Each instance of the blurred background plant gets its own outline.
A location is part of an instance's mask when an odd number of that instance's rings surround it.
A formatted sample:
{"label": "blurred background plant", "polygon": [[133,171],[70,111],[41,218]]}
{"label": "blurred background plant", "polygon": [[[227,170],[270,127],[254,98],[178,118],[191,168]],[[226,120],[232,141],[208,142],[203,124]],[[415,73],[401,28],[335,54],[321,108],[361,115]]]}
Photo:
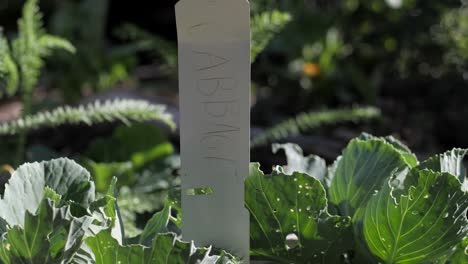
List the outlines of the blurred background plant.
{"label": "blurred background plant", "polygon": [[105,91],[114,87],[120,82],[127,81],[131,78],[129,72],[135,63],[135,47],[126,45],[110,47],[107,42],[106,35],[109,5],[109,0],[88,0],[86,1],[62,1],[58,3],[50,22],[50,27],[53,32],[68,39],[76,45],[78,52],[75,56],[66,55],[58,56],[57,60],[51,65],[53,85],[61,88],[63,93],[63,97],[66,101],[73,102],[80,99],[83,95],[92,93]]}
{"label": "blurred background plant", "polygon": [[[358,102],[375,103],[382,87],[401,80],[423,78],[442,79],[447,75],[455,73],[453,67],[467,62],[462,62],[466,37],[466,18],[466,5],[457,0],[451,1],[385,0],[362,1],[358,0],[325,1],[307,0],[305,1],[269,1],[268,5],[260,1],[254,2],[254,10],[277,8],[293,14],[293,20],[279,37],[274,40],[268,53],[263,56],[264,63],[282,67],[289,66],[289,71],[283,72],[283,79],[298,82],[299,94],[307,94],[319,103],[353,103]],[[278,77],[265,76],[266,83],[273,87],[279,82]],[[271,59],[280,60],[285,64],[272,63]],[[457,67],[456,72],[464,74],[462,68]],[[459,57],[459,62],[454,61],[454,57]],[[309,103],[311,98],[302,99]]]}
{"label": "blurred background plant", "polygon": [[[464,0],[252,0],[252,161],[260,161],[267,171],[270,165],[284,163],[271,153],[269,142],[298,142],[306,154],[315,153],[330,161],[335,159],[349,140],[359,135],[363,130],[378,135],[392,134],[404,141],[421,156],[455,147],[468,147],[467,125],[468,107],[465,99],[468,95],[468,2]],[[77,159],[91,171],[99,191],[104,192],[112,176],[118,176],[122,214],[128,224],[129,236],[137,235],[149,216],[160,208],[169,189],[179,184],[178,135],[177,54],[174,6],[177,0],[154,1],[134,0],[131,5],[122,1],[98,0],[29,0],[25,6],[24,19],[33,18],[27,27],[33,25],[33,38],[24,36],[24,25],[17,26],[25,1],[0,1],[0,24],[3,28],[0,43],[0,109],[0,164],[15,165],[14,157],[28,161],[37,161],[65,155]],[[20,59],[39,46],[29,45],[42,36],[53,36],[43,50],[34,50],[34,60]],[[49,52],[53,46],[76,52]],[[39,17],[36,3],[45,15]],[[0,174],[0,191],[5,177]],[[26,39],[23,45],[13,39]],[[24,156],[17,146],[24,146]],[[48,59],[45,65],[42,60],[46,54]]]}
{"label": "blurred background plant", "polygon": [[[378,124],[372,126],[379,134],[395,133],[423,152],[437,151],[442,147],[468,144],[466,137],[456,129],[467,115],[466,107],[462,106],[467,93],[466,46],[467,2],[458,0],[440,1],[397,0],[372,0],[368,1],[352,0],[321,1],[317,0],[293,1],[252,1],[253,12],[274,9],[291,14],[292,20],[279,35],[274,38],[264,53],[258,57],[254,67],[254,79],[259,89],[257,95],[260,102],[262,98],[266,103],[259,102],[257,106],[269,105],[273,116],[293,116],[300,112],[329,107],[351,106],[355,104],[369,104],[378,106],[383,111],[383,117]],[[253,119],[258,123],[268,127],[278,121],[266,118],[262,107],[254,107]],[[428,138],[423,131],[432,131],[434,138]]]}

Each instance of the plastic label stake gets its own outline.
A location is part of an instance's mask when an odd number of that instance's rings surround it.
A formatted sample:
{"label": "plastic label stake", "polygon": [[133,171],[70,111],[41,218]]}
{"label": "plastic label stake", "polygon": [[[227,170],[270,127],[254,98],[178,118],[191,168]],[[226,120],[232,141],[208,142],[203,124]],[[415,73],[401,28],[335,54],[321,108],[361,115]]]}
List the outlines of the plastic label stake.
{"label": "plastic label stake", "polygon": [[249,140],[250,128],[250,8],[247,0],[182,0],[176,6],[179,53],[179,79],[181,126],[182,196],[183,227],[182,232],[184,240],[193,240],[200,246],[213,245],[227,250],[243,258],[247,264],[249,260],[249,215],[244,206],[244,181],[249,172],[250,152]]}

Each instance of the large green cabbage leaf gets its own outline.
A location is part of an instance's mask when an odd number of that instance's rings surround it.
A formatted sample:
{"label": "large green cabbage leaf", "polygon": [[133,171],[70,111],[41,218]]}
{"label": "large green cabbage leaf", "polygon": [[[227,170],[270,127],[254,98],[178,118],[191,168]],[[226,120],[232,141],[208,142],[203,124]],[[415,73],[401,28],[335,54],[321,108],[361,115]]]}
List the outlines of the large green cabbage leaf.
{"label": "large green cabbage leaf", "polygon": [[438,172],[446,172],[451,174],[455,176],[462,182],[464,191],[468,191],[468,180],[466,174],[466,169],[463,163],[463,158],[467,155],[468,151],[467,149],[454,149],[441,154],[440,154],[430,158],[419,165],[420,168],[426,168]]}
{"label": "large green cabbage leaf", "polygon": [[342,156],[337,163],[332,176],[331,183],[328,194],[331,202],[338,206],[341,214],[348,216],[354,216],[357,210],[362,211],[373,194],[379,191],[386,182],[395,174],[403,172],[408,165],[400,150],[396,149],[392,144],[388,143],[385,139],[371,138],[367,140],[363,140],[358,138],[351,141],[344,151]]}
{"label": "large green cabbage leaf", "polygon": [[[60,208],[55,207],[55,201],[45,198],[41,203],[35,215],[29,212],[25,212],[24,226],[16,226],[9,228],[0,240],[0,258],[5,264],[28,263],[46,263],[50,264],[59,263],[67,263],[72,260],[77,256],[81,254],[84,238],[93,234],[109,226],[110,222],[106,217],[97,217],[99,211],[92,214],[86,214],[79,217],[72,216],[72,212],[79,208],[72,209],[76,205],[60,207]],[[104,220],[102,223],[98,220]]]}
{"label": "large green cabbage leaf", "polygon": [[458,245],[455,249],[452,256],[450,258],[450,263],[453,264],[466,264],[468,261],[468,236],[466,237],[465,237],[463,241],[460,243]]}
{"label": "large green cabbage leaf", "polygon": [[[348,257],[339,259],[328,259],[326,263],[438,263],[442,264],[453,263],[468,263],[466,240],[468,225],[466,215],[466,193],[467,181],[463,159],[468,150],[456,149],[434,156],[419,164],[417,158],[403,143],[392,137],[378,138],[368,134],[364,134],[352,141],[337,160],[329,168],[324,177],[324,165],[320,158],[312,155],[304,156],[302,150],[295,144],[273,145],[273,152],[284,149],[288,163],[285,172],[289,175],[295,175],[299,172],[307,174],[324,182],[328,196],[334,204],[329,204],[329,210],[335,210],[337,205],[339,214],[353,216],[352,232],[342,233],[342,240],[350,243],[349,248],[341,248],[335,255]],[[320,260],[310,259],[301,260],[301,252],[288,250],[290,262],[280,258],[279,262],[292,263],[320,263]],[[416,191],[420,192],[423,187],[427,189],[422,197],[426,203],[422,205],[421,201],[404,200],[408,203],[415,203],[410,210],[400,200],[413,196]],[[388,233],[389,227],[394,231],[397,227],[403,229],[412,228],[412,233],[399,237],[394,233]],[[440,184],[440,189],[420,185],[422,180],[447,181]],[[283,192],[292,193],[287,186],[296,184],[290,182],[281,184],[281,189],[270,191],[274,195]],[[272,250],[267,252],[272,260],[277,254]],[[312,251],[314,247],[305,247],[304,251]],[[253,227],[252,236],[257,236],[255,230],[259,228]],[[260,212],[253,210],[261,218],[265,217]],[[272,201],[273,208],[279,206]],[[269,225],[275,227],[275,220]],[[264,230],[269,233],[274,232],[270,229]],[[454,197],[462,197],[457,202]],[[270,240],[263,238],[264,244]],[[421,217],[421,212],[427,213]],[[404,243],[411,243],[408,247]],[[256,190],[250,190],[253,194]]]}
{"label": "large green cabbage leaf", "polygon": [[46,187],[52,190],[62,197],[61,201],[66,202],[72,202],[87,208],[91,202],[95,201],[95,191],[94,184],[90,179],[90,175],[85,169],[69,159],[57,159],[52,161],[37,163],[32,163],[21,166],[15,171],[5,188],[4,196],[0,201],[0,218],[2,218],[11,226],[19,225],[24,226],[26,211],[34,215],[38,209],[43,199]]}
{"label": "large green cabbage leaf", "polygon": [[371,252],[380,258],[386,263],[427,263],[433,261],[445,255],[462,240],[468,233],[468,221],[466,217],[468,204],[468,194],[461,189],[461,184],[457,178],[450,174],[426,170],[412,169],[406,177],[403,190],[393,188],[391,183],[384,185],[383,189],[372,197],[364,213],[363,224],[364,237]]}
{"label": "large green cabbage leaf", "polygon": [[0,259],[5,263],[65,263],[76,259],[75,263],[91,263],[94,257],[86,252],[83,240],[85,237],[94,235],[104,228],[111,228],[113,236],[121,241],[122,236],[117,215],[116,199],[113,197],[114,193],[115,181],[110,185],[108,194],[101,199],[95,199],[94,184],[90,179],[89,173],[83,168],[70,159],[57,159],[45,162],[26,164],[18,168],[12,176],[6,187],[3,199],[0,199],[0,230],[2,235],[0,239]]}
{"label": "large green cabbage leaf", "polygon": [[295,172],[291,175],[283,174],[280,167],[271,175],[264,175],[257,164],[252,164],[250,175],[246,181],[246,205],[251,215],[251,251],[253,256],[261,259],[274,260],[279,263],[337,263],[343,256],[347,247],[351,246],[343,239],[345,233],[350,230],[350,218],[337,216],[329,214],[327,210],[327,200],[325,191],[320,181],[306,174]]}

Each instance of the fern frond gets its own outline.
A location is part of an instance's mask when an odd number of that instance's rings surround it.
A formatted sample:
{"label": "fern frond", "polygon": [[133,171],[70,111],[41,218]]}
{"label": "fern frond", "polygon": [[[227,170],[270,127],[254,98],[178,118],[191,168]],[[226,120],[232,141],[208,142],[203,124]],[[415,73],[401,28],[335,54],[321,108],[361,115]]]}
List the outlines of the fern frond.
{"label": "fern frond", "polygon": [[253,147],[265,144],[269,142],[281,140],[289,136],[293,136],[312,129],[315,129],[321,126],[353,121],[354,122],[368,120],[376,118],[380,116],[380,110],[373,107],[365,107],[363,108],[359,108],[340,110],[327,110],[316,112],[311,112],[303,113],[294,118],[286,120],[255,137],[251,141],[251,146]]}
{"label": "fern frond", "polygon": [[[18,87],[19,77],[18,69],[16,65],[11,56],[11,54],[7,40],[4,37],[0,31],[0,81],[4,84],[7,96],[11,96],[16,92]],[[2,91],[0,91],[0,98],[3,97]]]}
{"label": "fern frond", "polygon": [[0,26],[0,77],[2,77],[6,75],[7,74],[6,72],[4,60],[5,57],[10,55],[9,48],[8,44],[2,33],[2,29]]}
{"label": "fern frond", "polygon": [[50,54],[53,49],[64,49],[68,51],[74,51],[73,46],[67,41],[51,35],[46,35],[42,20],[43,16],[38,5],[38,0],[28,0],[23,7],[23,15],[18,22],[19,32],[18,37],[14,40],[12,45],[14,58],[20,69],[21,85],[24,93],[31,93],[37,83],[44,63],[43,59]]}
{"label": "fern frond", "polygon": [[16,61],[20,68],[21,80],[21,85],[24,90],[23,92],[30,93],[37,83],[40,74],[40,70],[43,66],[43,61],[40,55],[40,48],[36,40],[42,35],[44,31],[42,23],[42,15],[39,9],[38,0],[28,0],[23,7],[23,16],[19,19],[18,24],[19,31],[18,36],[13,42],[12,46],[13,50],[13,54]]}
{"label": "fern frond", "polygon": [[68,106],[56,108],[57,109],[27,116],[11,122],[0,124],[0,135],[15,135],[26,131],[69,124],[71,125],[80,124],[85,124],[90,126],[94,124],[109,122],[120,121],[126,124],[133,122],[140,122],[153,120],[157,120],[163,122],[174,129],[175,125],[170,114],[166,110],[166,106],[153,104],[146,101],[140,100],[119,100],[106,101],[102,102],[98,101],[94,103],[83,106],[73,107]]}
{"label": "fern frond", "polygon": [[275,10],[273,11],[264,12],[254,16],[251,23],[252,40],[252,44],[251,53],[252,62],[254,62],[256,58],[266,47],[276,34],[280,32],[291,20],[291,15],[288,13]]}
{"label": "fern frond", "polygon": [[17,90],[19,82],[19,74],[18,69],[15,63],[11,57],[12,56],[6,56],[4,59],[4,65],[5,73],[7,74],[5,78],[5,84],[6,92],[8,96],[12,96]]}
{"label": "fern frond", "polygon": [[22,18],[18,21],[19,31],[19,38],[24,40],[29,48],[31,48],[36,45],[36,40],[44,34],[43,21],[42,23],[43,16],[39,9],[38,0],[28,0],[23,7],[23,14]]}
{"label": "fern frond", "polygon": [[67,40],[62,38],[46,34],[46,35],[41,36],[38,41],[38,43],[41,48],[41,55],[46,56],[47,56],[54,50],[64,50],[70,53],[75,53],[76,51],[75,47]]}

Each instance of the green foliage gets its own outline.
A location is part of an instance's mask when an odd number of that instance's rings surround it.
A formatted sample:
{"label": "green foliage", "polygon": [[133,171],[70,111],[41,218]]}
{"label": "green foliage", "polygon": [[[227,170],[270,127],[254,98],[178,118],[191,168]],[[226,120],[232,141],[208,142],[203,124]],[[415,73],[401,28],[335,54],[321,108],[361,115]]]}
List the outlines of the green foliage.
{"label": "green foliage", "polygon": [[318,180],[306,174],[295,172],[289,176],[283,173],[279,167],[271,175],[265,176],[259,169],[259,164],[255,164],[251,169],[250,175],[246,182],[246,206],[251,214],[251,235],[252,251],[255,256],[263,256],[281,263],[306,263],[311,260],[315,263],[338,263],[345,248],[346,242],[343,235],[350,226],[351,219],[329,214],[327,210],[327,200],[325,190]]}
{"label": "green foliage", "polygon": [[416,157],[404,144],[392,137],[379,138],[364,134],[350,142],[342,154],[327,170],[323,161],[314,155],[305,157],[298,146],[290,144],[274,146],[274,152],[283,149],[287,155],[288,165],[285,169],[277,166],[271,175],[265,175],[254,165],[246,182],[246,206],[251,214],[252,255],[259,260],[268,260],[280,263],[395,263],[465,263],[468,258],[466,254],[466,238],[468,234],[468,195],[462,184],[466,177],[461,161],[467,150],[456,149],[419,163]]}
{"label": "green foliage", "polygon": [[96,236],[86,239],[86,243],[92,250],[96,257],[96,264],[101,264],[120,263],[124,264],[143,263],[196,263],[231,264],[239,263],[232,256],[223,251],[217,255],[213,254],[211,248],[196,248],[192,243],[182,242],[176,238],[173,234],[165,234],[157,235],[153,240],[151,247],[146,247],[139,245],[127,245],[125,246],[119,245],[117,241],[113,239],[109,232],[102,231]]}
{"label": "green foliage", "polygon": [[118,36],[123,39],[128,40],[132,42],[134,46],[138,47],[138,51],[147,51],[154,52],[156,56],[162,58],[164,63],[174,70],[177,66],[177,48],[174,43],[168,41],[159,36],[153,34],[133,24],[128,23],[121,26],[117,31]]}
{"label": "green foliage", "polygon": [[[392,145],[395,149],[395,150],[399,152],[404,160],[409,166],[413,167],[419,164],[416,155],[410,151],[410,149],[400,141],[392,136],[386,136],[388,137],[383,137],[379,139],[386,141],[385,142],[388,144]],[[375,137],[367,133],[362,133],[360,137],[359,138],[360,140],[364,140],[366,141],[375,139]]]}
{"label": "green foliage", "polygon": [[0,32],[0,79],[3,83],[5,87],[5,91],[7,96],[11,96],[15,93],[18,86],[19,78],[19,74],[18,69],[12,57],[8,43],[4,36]]}
{"label": "green foliage", "polygon": [[8,264],[25,263],[94,263],[99,264],[132,263],[239,263],[236,259],[226,252],[209,248],[196,248],[193,243],[186,243],[179,240],[175,234],[167,233],[168,229],[164,227],[169,223],[171,207],[167,207],[149,221],[140,240],[144,244],[127,245],[123,239],[118,210],[115,197],[115,180],[110,184],[107,192],[98,200],[94,195],[94,184],[90,179],[90,175],[85,169],[68,159],[59,159],[50,161],[23,165],[13,174],[6,188],[4,197],[0,201],[0,263]]}
{"label": "green foliage", "polygon": [[163,122],[172,128],[175,126],[173,122],[170,114],[165,111],[165,106],[151,104],[146,101],[136,100],[112,100],[114,101],[96,102],[85,106],[73,107],[67,106],[58,108],[54,110],[39,113],[28,116],[12,121],[6,123],[0,124],[0,135],[13,135],[30,130],[55,127],[62,125],[73,124],[85,124],[90,126],[98,123],[118,121],[122,122],[128,125],[132,122],[137,122],[157,120]]}
{"label": "green foliage", "polygon": [[363,120],[368,120],[376,118],[380,116],[380,112],[377,108],[370,107],[358,108],[347,110],[328,110],[316,112],[315,111],[306,113],[299,114],[297,117],[281,122],[278,124],[256,136],[251,141],[251,146],[253,147],[265,144],[272,141],[278,141],[287,137],[297,135],[302,132],[317,128],[321,126],[345,122],[355,122]]}
{"label": "green foliage", "polygon": [[256,14],[252,17],[251,28],[252,39],[251,58],[253,63],[257,56],[265,49],[267,45],[277,33],[279,33],[291,20],[291,16],[289,13],[276,10]]}
{"label": "green foliage", "polygon": [[119,82],[130,79],[130,71],[134,65],[135,60],[135,53],[138,49],[132,45],[114,46],[109,46],[106,34],[106,30],[108,18],[109,0],[84,0],[82,1],[61,1],[51,19],[51,31],[58,35],[66,38],[72,41],[77,47],[77,52],[76,56],[71,56],[67,54],[60,54],[57,58],[57,63],[52,65],[52,75],[54,84],[60,88],[64,98],[69,102],[75,102],[86,92],[105,91],[114,86]]}
{"label": "green foliage", "polygon": [[[66,206],[57,208],[53,201],[49,200],[44,200],[40,205],[36,213],[26,212],[24,227],[20,226],[15,226],[11,228],[5,233],[2,241],[0,241],[0,258],[5,264],[26,263],[62,263],[72,260],[74,255],[78,254],[83,244],[82,240],[93,232],[93,229],[103,228],[95,224],[100,220],[92,215],[86,215],[79,217],[74,217],[71,212],[71,206]],[[106,226],[106,222],[101,224]]]}
{"label": "green foliage", "polygon": [[468,3],[465,1],[463,5],[459,8],[451,9],[445,12],[443,15],[439,26],[435,28],[434,33],[435,37],[440,43],[446,47],[447,51],[445,55],[445,59],[447,62],[466,70],[468,55]]}
{"label": "green foliage", "polygon": [[140,220],[139,218],[143,218],[142,215],[152,214],[164,207],[164,202],[168,193],[164,190],[161,190],[157,192],[140,192],[134,189],[132,185],[121,187],[119,192],[118,201],[120,213],[125,231],[125,236],[128,238],[136,237],[142,233],[143,229],[144,220]]}
{"label": "green foliage", "polygon": [[[4,67],[2,67],[7,76],[6,79],[8,95],[15,93],[20,86],[23,93],[30,97],[37,84],[41,70],[44,65],[43,59],[51,55],[52,51],[57,50],[65,50],[74,54],[75,48],[67,40],[46,34],[42,21],[42,14],[39,9],[38,4],[38,0],[28,0],[23,7],[23,16],[18,22],[19,33],[17,38],[12,41],[12,53],[9,49],[6,40],[0,36],[0,51]],[[27,97],[23,100],[30,100]]]}
{"label": "green foliage", "polygon": [[[7,42],[0,36],[0,71],[0,78],[5,78],[7,95],[13,95],[21,87],[23,108],[22,115],[26,116],[31,113],[32,107],[33,92],[38,83],[41,71],[44,65],[44,59],[51,55],[52,51],[61,49],[72,53],[76,52],[74,46],[66,40],[47,34],[43,26],[42,19],[42,14],[39,9],[38,0],[28,0],[23,7],[23,16],[18,22],[18,26],[19,30],[18,35],[12,42],[12,52],[9,51]],[[16,159],[18,163],[23,160],[26,137],[27,130],[21,130],[19,134]],[[4,96],[0,90],[0,97]]]}
{"label": "green foliage", "polygon": [[468,181],[466,173],[466,169],[463,163],[464,158],[467,154],[468,150],[464,149],[454,149],[442,154],[437,155],[423,162],[419,166],[420,168],[427,169],[435,171],[446,172],[458,177],[459,181],[463,184],[464,191],[468,191]]}
{"label": "green foliage", "polygon": [[179,184],[178,177],[173,176],[173,171],[180,166],[178,157],[174,155],[174,148],[160,129],[151,124],[138,124],[130,127],[121,126],[116,129],[111,137],[98,139],[91,143],[84,159],[84,164],[93,173],[97,191],[104,192],[114,176],[118,178],[120,193],[118,201],[127,237],[134,237],[142,232],[142,221],[137,220],[144,214],[153,213],[162,208],[169,188]]}
{"label": "green foliage", "polygon": [[3,196],[0,200],[0,218],[5,219],[10,226],[18,225],[23,226],[26,212],[35,214],[39,206],[43,199],[46,187],[52,190],[62,197],[62,202],[71,202],[86,207],[95,200],[95,190],[94,183],[90,182],[90,174],[79,165],[67,159],[59,159],[49,162],[35,163],[24,165],[18,168],[12,176],[6,188]]}
{"label": "green foliage", "polygon": [[[164,63],[174,71],[177,64],[177,49],[174,43],[172,43],[141,28],[132,24],[125,24],[117,30],[118,36],[123,39],[132,41],[132,46],[139,51],[149,51],[155,54],[164,60]],[[253,14],[251,23],[252,41],[251,51],[252,63],[254,62],[256,58],[266,47],[276,34],[277,34],[291,21],[291,17],[289,13],[276,10],[272,11],[266,11],[262,13]]]}
{"label": "green foliage", "polygon": [[[467,2],[463,0],[449,0],[445,1],[389,0],[315,0],[299,1],[277,0],[273,1],[257,0],[251,4],[254,13],[280,10],[291,14],[292,20],[271,43],[267,52],[255,70],[270,89],[268,92],[278,97],[299,98],[300,109],[313,103],[322,104],[338,103],[349,105],[357,102],[371,104],[376,103],[381,90],[391,91],[394,86],[439,90],[442,85],[458,86],[458,82],[465,82],[467,78],[467,20]],[[305,70],[310,63],[317,69],[311,72]],[[425,84],[425,80],[431,80],[430,85]],[[298,87],[303,89],[290,89]]]}
{"label": "green foliage", "polygon": [[[151,161],[163,158],[173,154],[174,150],[172,145],[168,142],[167,138],[159,128],[152,124],[139,123],[130,127],[126,126],[121,126],[116,129],[111,138],[101,138],[94,141],[89,147],[86,156],[96,161],[105,162],[120,162],[131,161],[133,165],[138,168],[143,166]],[[109,151],[109,146],[119,146]]]}
{"label": "green foliage", "polygon": [[[466,260],[468,256],[468,237],[464,237],[466,238],[456,247],[455,252],[449,259],[451,264],[462,264],[466,263]],[[444,258],[445,261],[448,258]]]}
{"label": "green foliage", "polygon": [[110,219],[101,212],[114,208],[115,199],[108,197],[101,200],[95,200],[94,185],[90,180],[90,176],[88,172],[71,160],[65,159],[59,159],[48,162],[25,164],[16,170],[6,187],[4,195],[0,202],[0,218],[7,224],[0,242],[0,258],[5,264],[24,263],[61,263],[69,261],[81,250],[83,239],[102,228],[110,228]]}
{"label": "green foliage", "polygon": [[370,200],[366,208],[363,220],[364,235],[371,252],[387,263],[423,263],[433,261],[442,256],[452,253],[451,248],[459,243],[468,234],[468,222],[466,208],[468,208],[468,194],[461,189],[461,184],[456,177],[447,173],[438,173],[427,170],[412,169],[406,177],[403,190],[396,189],[389,184],[384,185],[382,190]]}
{"label": "green foliage", "polygon": [[[376,139],[364,140],[354,139],[347,147],[343,153],[343,155],[338,164],[334,173],[329,191],[330,201],[339,206],[341,214],[353,217],[355,212],[365,207],[368,201],[374,193],[378,192],[385,182],[396,173],[403,171],[407,165],[399,152],[391,145],[382,140]],[[372,176],[372,180],[368,179]]]}
{"label": "green foliage", "polygon": [[163,208],[163,210],[155,214],[147,223],[144,229],[139,237],[139,243],[147,246],[151,245],[152,238],[154,238],[156,234],[165,233],[169,232],[168,227],[169,222],[172,218],[171,213],[172,208],[169,204]]}
{"label": "green foliage", "polygon": [[[294,77],[302,81],[301,84],[302,88],[306,90],[322,88],[315,82],[319,79],[323,79],[334,78],[334,75],[338,69],[340,59],[346,54],[346,45],[345,45],[342,33],[336,28],[333,27],[328,29],[320,39],[313,43],[306,43],[302,48],[302,57],[292,60],[289,64],[290,71]],[[363,89],[366,87],[360,82],[358,89]],[[359,77],[357,72],[353,74],[353,78],[358,79]],[[367,98],[372,95],[364,94]],[[370,99],[365,102],[372,102]],[[315,66],[315,69],[310,67]],[[314,87],[315,84],[319,87]]]}
{"label": "green foliage", "polygon": [[[468,230],[468,196],[460,181],[466,177],[460,161],[467,150],[457,149],[431,158],[420,163],[404,144],[391,137],[379,138],[364,134],[350,142],[340,158],[327,170],[323,160],[315,156],[305,156],[297,145],[275,145],[274,150],[285,150],[289,163],[286,168],[276,167],[271,175],[264,175],[257,164],[253,164],[246,182],[246,205],[251,215],[251,231],[252,257],[257,260],[268,260],[277,263],[445,263],[464,263]],[[182,263],[189,261],[213,261],[208,263],[237,263],[233,257],[225,252],[206,248],[196,248],[190,243],[181,242],[174,234],[165,234],[171,230],[170,225],[180,225],[181,211],[174,216],[174,210],[180,210],[176,202],[167,202],[162,211],[152,217],[138,236],[130,241],[141,244],[129,245],[123,240],[119,208],[113,195],[116,186],[114,180],[102,199],[97,200],[94,195],[94,185],[88,172],[70,160],[59,159],[53,161],[23,165],[15,172],[6,188],[4,197],[0,201],[0,259],[5,263],[29,262],[54,263],[81,261],[85,263],[168,263],[169,259]]]}

